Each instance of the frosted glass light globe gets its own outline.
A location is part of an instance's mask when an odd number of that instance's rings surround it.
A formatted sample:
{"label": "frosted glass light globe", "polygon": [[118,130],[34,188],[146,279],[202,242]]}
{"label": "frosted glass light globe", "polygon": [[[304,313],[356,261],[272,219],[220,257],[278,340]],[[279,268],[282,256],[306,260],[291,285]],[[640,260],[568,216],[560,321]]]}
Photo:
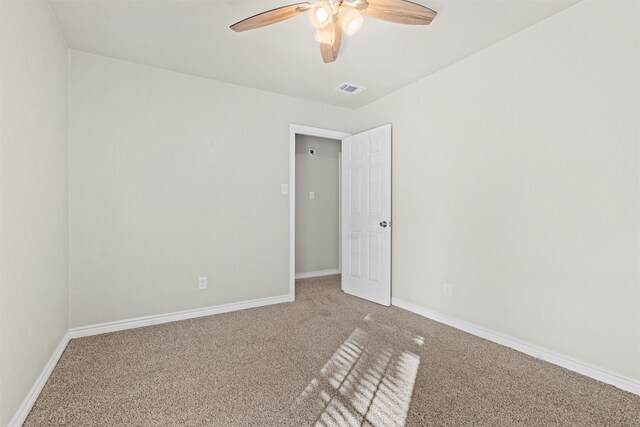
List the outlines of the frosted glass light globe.
{"label": "frosted glass light globe", "polygon": [[312,25],[317,29],[321,29],[327,26],[331,20],[332,10],[331,6],[328,1],[324,0],[318,0],[312,7],[310,11],[310,20]]}
{"label": "frosted glass light globe", "polygon": [[340,22],[342,27],[347,35],[352,35],[356,33],[361,27],[363,22],[363,18],[361,14],[356,10],[350,7],[343,7],[340,13]]}

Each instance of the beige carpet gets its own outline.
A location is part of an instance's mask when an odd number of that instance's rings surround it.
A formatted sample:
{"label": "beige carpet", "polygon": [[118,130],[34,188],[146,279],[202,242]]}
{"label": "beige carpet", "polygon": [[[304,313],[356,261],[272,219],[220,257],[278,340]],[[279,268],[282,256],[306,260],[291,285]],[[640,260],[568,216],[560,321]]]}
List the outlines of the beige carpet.
{"label": "beige carpet", "polygon": [[640,397],[590,379],[394,307],[387,308],[341,293],[338,276],[298,281],[296,302],[72,340],[28,417],[25,426],[302,426],[306,425],[427,426],[636,426],[640,425]]}

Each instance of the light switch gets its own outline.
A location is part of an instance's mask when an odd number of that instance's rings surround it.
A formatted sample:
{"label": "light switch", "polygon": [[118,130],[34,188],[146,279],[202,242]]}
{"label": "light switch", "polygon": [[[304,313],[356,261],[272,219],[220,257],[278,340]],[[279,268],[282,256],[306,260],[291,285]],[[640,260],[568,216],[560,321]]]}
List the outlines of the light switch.
{"label": "light switch", "polygon": [[315,192],[310,192],[309,194],[309,198],[310,200],[314,200],[315,198]]}
{"label": "light switch", "polygon": [[284,195],[288,195],[288,184],[281,184],[281,194]]}

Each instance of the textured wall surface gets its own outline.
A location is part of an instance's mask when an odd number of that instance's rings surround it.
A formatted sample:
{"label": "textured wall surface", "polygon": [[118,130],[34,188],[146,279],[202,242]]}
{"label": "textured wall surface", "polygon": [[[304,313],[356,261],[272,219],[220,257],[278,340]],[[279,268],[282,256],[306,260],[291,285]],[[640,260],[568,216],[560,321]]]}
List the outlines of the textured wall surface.
{"label": "textured wall surface", "polygon": [[[353,111],[79,52],[71,52],[70,182],[70,283],[71,327],[288,294],[289,198],[280,194],[280,185],[289,181],[289,124],[295,123],[346,131],[353,125]],[[197,290],[197,277],[208,276],[208,290]]]}
{"label": "textured wall surface", "polygon": [[0,426],[8,424],[68,329],[68,171],[67,148],[68,50],[47,2],[31,1],[1,1],[0,7],[0,182]]}
{"label": "textured wall surface", "polygon": [[[639,176],[639,3],[584,1],[425,79],[359,110],[359,130],[389,122],[393,122],[393,296],[519,339],[637,380],[640,379]],[[443,281],[452,283],[452,298],[444,297],[441,287]]]}

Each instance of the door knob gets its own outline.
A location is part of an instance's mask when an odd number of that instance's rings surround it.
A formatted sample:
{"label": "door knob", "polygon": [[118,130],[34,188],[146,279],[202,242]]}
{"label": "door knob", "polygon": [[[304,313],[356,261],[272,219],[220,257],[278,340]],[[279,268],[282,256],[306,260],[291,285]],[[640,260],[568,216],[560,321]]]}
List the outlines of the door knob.
{"label": "door knob", "polygon": [[383,228],[385,228],[390,224],[387,221],[383,221],[378,224]]}

